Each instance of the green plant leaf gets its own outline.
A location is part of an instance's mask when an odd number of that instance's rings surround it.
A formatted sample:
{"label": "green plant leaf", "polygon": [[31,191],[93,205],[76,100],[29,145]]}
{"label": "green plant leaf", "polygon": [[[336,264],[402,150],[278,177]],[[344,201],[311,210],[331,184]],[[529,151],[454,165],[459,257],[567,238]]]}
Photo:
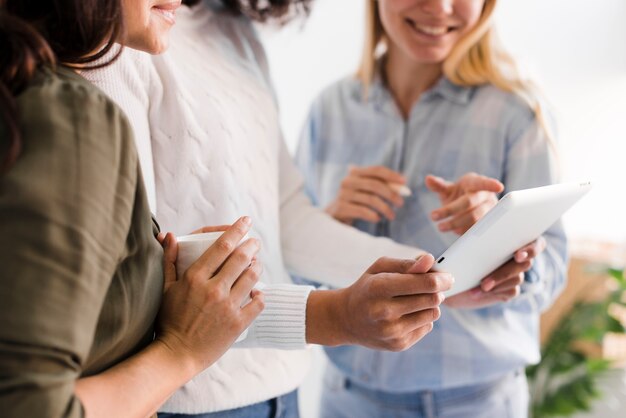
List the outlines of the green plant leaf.
{"label": "green plant leaf", "polygon": [[615,269],[610,267],[607,271],[611,277],[615,279],[620,285],[622,289],[626,288],[626,280],[624,276],[624,270]]}

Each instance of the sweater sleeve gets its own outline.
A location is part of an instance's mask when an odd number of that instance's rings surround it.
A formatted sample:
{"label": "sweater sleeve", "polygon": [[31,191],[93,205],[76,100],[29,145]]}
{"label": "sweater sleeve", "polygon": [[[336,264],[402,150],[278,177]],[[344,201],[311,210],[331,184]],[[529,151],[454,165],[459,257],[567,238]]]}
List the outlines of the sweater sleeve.
{"label": "sweater sleeve", "polygon": [[412,259],[425,252],[419,249],[397,243],[390,239],[381,237],[375,237],[339,222],[319,208],[315,208],[305,193],[303,180],[289,154],[285,144],[281,141],[280,170],[280,199],[281,243],[286,264],[289,271],[294,274],[317,282],[335,287],[344,287],[352,284],[380,257]]}
{"label": "sweater sleeve", "polygon": [[137,182],[137,156],[124,144],[132,143],[130,129],[120,110],[85,82],[79,83],[52,78],[42,86],[31,87],[19,97],[23,150],[16,162],[0,179],[0,263],[2,269],[0,280],[0,407],[3,417],[83,417],[82,407],[73,393],[75,381],[81,374],[89,354],[107,290],[121,257],[129,227]]}

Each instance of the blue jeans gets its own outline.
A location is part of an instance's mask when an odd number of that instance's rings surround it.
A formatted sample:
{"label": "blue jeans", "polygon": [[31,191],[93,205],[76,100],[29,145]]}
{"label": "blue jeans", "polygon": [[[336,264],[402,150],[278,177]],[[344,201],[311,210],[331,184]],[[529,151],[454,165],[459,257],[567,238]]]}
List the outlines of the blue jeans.
{"label": "blue jeans", "polygon": [[297,390],[273,399],[248,406],[235,409],[211,413],[190,415],[185,414],[159,413],[157,418],[299,418],[298,399]]}
{"label": "blue jeans", "polygon": [[405,393],[394,393],[375,390],[358,385],[348,379],[333,366],[329,364],[324,381],[320,416],[324,418],[488,418],[527,418],[529,394],[525,374],[522,370],[510,374],[494,382],[466,387],[435,391],[425,391]]}

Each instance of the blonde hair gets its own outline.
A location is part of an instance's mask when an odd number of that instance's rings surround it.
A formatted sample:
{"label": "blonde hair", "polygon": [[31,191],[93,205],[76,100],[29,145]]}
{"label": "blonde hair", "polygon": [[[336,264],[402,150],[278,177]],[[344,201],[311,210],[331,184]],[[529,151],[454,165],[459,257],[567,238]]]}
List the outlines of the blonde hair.
{"label": "blonde hair", "polygon": [[[545,132],[552,148],[556,152],[551,133],[547,125],[537,89],[532,82],[521,77],[514,60],[499,44],[495,35],[492,23],[493,15],[497,0],[485,0],[481,16],[476,24],[463,38],[459,40],[443,63],[443,74],[453,83],[460,86],[469,87],[490,84],[506,92],[514,93],[527,103],[534,112],[538,122]],[[361,62],[356,75],[363,84],[363,94],[366,99],[371,84],[376,72],[377,49],[387,39],[379,14],[376,0],[367,0],[365,42]]]}

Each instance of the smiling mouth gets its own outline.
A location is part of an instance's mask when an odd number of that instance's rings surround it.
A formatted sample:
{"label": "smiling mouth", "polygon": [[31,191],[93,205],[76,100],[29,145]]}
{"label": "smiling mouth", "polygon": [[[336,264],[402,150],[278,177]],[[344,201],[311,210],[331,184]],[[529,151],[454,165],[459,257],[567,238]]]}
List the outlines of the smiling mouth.
{"label": "smiling mouth", "polygon": [[457,28],[452,26],[438,25],[429,25],[418,23],[412,20],[413,19],[406,18],[405,21],[413,30],[423,35],[434,37],[441,37],[457,29]]}
{"label": "smiling mouth", "polygon": [[176,20],[176,10],[180,7],[181,3],[179,2],[174,2],[165,4],[152,6],[152,10],[163,18],[170,23],[174,24]]}

